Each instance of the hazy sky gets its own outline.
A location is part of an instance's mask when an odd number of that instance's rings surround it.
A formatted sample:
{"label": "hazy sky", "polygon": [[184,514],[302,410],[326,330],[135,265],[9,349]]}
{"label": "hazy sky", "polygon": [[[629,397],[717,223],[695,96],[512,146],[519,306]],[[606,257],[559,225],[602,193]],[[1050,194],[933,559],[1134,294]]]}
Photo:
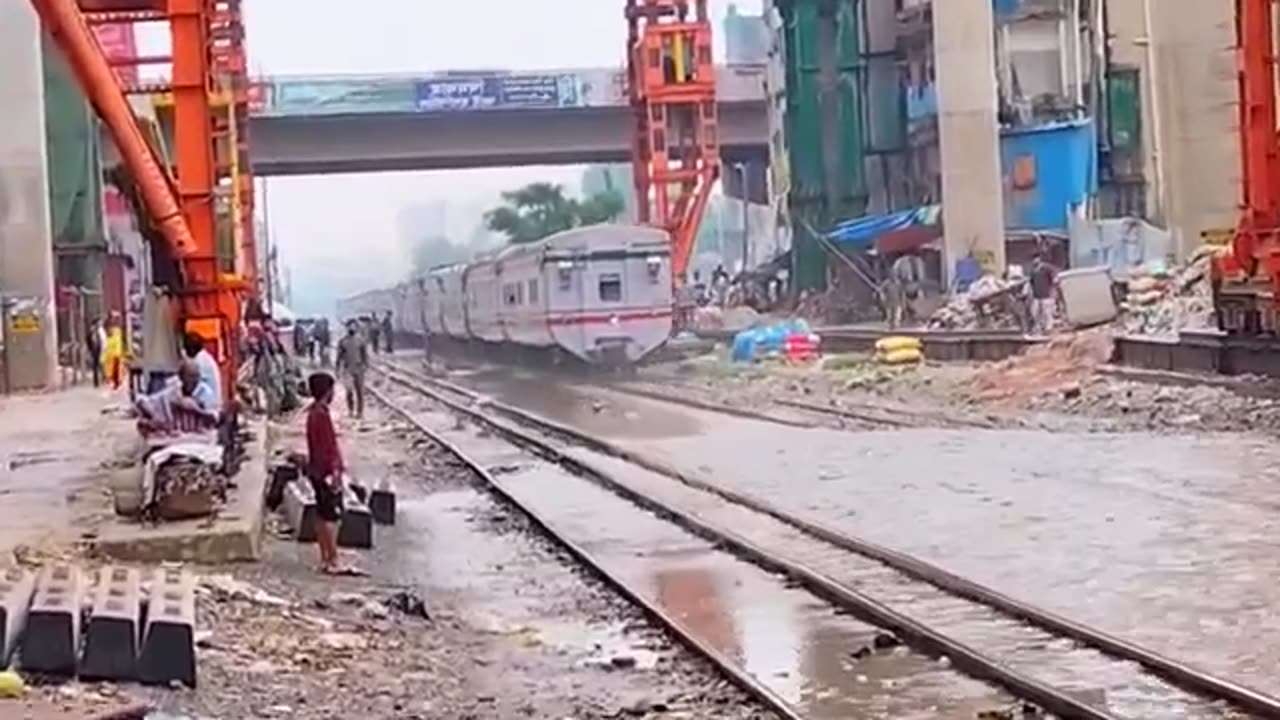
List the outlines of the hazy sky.
{"label": "hazy sky", "polygon": [[[450,69],[537,69],[622,66],[626,29],[621,0],[273,0],[245,0],[251,65],[255,72],[272,75],[413,73]],[[308,288],[328,288],[344,293],[375,286],[384,278],[393,282],[402,277],[408,254],[401,237],[399,216],[403,208],[418,205],[447,209],[450,235],[466,237],[480,210],[492,204],[501,190],[544,179],[576,186],[582,167],[398,173],[271,179],[268,192],[272,235],[292,273],[297,305],[317,292]],[[718,28],[731,0],[710,0]],[[759,13],[762,0],[736,0],[741,12]],[[328,303],[321,307],[299,307],[303,313],[330,310]],[[153,37],[144,46],[163,42]]]}

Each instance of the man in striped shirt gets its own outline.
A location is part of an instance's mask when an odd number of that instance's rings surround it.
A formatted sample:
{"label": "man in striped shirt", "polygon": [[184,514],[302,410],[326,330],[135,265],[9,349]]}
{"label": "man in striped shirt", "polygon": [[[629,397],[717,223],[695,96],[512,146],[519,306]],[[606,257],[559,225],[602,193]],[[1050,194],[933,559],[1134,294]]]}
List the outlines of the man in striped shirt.
{"label": "man in striped shirt", "polygon": [[220,403],[214,392],[201,378],[200,368],[189,359],[180,365],[177,377],[159,392],[142,398],[136,404],[140,416],[138,426],[141,433],[146,437],[162,434],[199,433],[216,429],[219,419],[218,407]]}

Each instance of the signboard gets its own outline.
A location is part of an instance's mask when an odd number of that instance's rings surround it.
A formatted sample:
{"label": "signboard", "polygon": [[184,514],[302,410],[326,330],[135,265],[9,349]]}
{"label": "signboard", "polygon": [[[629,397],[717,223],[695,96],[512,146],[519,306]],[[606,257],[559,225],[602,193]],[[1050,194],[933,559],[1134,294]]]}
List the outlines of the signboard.
{"label": "signboard", "polygon": [[443,77],[419,81],[416,92],[416,107],[421,112],[466,111],[490,109],[546,109],[582,106],[579,78],[571,74],[555,75],[510,75],[467,77]]}
{"label": "signboard", "polygon": [[[112,23],[93,26],[94,34],[105,58],[110,62],[117,62],[135,59],[138,55],[134,26],[129,23]],[[140,71],[136,65],[117,65],[114,69],[127,86],[137,86]]]}
{"label": "signboard", "polygon": [[412,112],[416,110],[414,81],[401,79],[378,79],[356,80],[341,80],[276,81],[271,87],[269,107],[272,114],[302,115],[320,115]]}
{"label": "signboard", "polygon": [[24,334],[32,334],[40,332],[41,326],[41,322],[39,316],[33,313],[13,314],[10,319],[10,332],[15,335]]}

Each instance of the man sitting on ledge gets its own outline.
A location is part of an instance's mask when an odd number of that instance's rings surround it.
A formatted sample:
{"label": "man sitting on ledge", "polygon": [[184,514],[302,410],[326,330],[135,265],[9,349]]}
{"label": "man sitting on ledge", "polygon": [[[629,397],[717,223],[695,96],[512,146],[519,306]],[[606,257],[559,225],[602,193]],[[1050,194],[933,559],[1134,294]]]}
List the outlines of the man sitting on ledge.
{"label": "man sitting on ledge", "polygon": [[138,428],[144,438],[150,439],[156,436],[208,432],[216,429],[220,419],[218,409],[220,400],[206,382],[202,381],[199,367],[188,359],[180,365],[177,377],[159,392],[139,399],[136,406],[139,413]]}

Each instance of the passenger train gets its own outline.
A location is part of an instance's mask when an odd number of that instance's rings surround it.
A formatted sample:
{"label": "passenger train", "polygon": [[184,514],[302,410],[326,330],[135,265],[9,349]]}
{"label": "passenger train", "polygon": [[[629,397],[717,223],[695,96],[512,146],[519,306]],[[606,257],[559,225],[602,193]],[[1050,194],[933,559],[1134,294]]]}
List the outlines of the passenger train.
{"label": "passenger train", "polygon": [[393,330],[400,336],[442,338],[494,348],[536,349],[560,358],[565,352],[591,365],[624,366],[634,364],[665,343],[673,330],[673,298],[669,235],[660,229],[628,225],[597,225],[565,231],[534,243],[511,245],[496,254],[467,263],[433,269],[424,276],[389,289],[368,292],[339,302],[340,320],[392,311]]}

